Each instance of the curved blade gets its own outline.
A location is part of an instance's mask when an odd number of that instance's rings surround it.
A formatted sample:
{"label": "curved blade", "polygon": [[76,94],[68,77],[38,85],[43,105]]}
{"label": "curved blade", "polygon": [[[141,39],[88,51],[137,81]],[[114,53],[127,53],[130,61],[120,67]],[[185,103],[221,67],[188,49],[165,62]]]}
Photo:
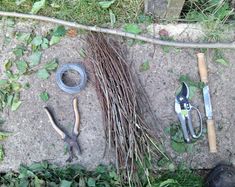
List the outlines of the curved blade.
{"label": "curved blade", "polygon": [[182,85],[181,90],[177,96],[179,98],[181,96],[182,96],[188,99],[189,97],[189,89],[188,85],[184,82],[182,82]]}

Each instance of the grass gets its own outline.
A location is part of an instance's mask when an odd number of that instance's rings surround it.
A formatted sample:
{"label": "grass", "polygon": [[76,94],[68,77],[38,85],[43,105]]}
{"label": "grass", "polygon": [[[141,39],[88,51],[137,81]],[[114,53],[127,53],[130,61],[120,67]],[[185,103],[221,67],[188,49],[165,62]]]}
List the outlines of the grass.
{"label": "grass", "polygon": [[[67,0],[47,0],[45,7],[38,12],[38,14],[57,18],[70,21],[74,21],[83,24],[90,25],[118,27],[126,23],[150,23],[154,20],[150,17],[144,16],[143,12],[144,0],[115,0],[113,4],[108,8],[102,8],[98,3],[106,0],[75,0],[71,1]],[[227,20],[235,18],[234,13],[230,5],[228,0],[186,0],[182,13],[182,19],[187,22],[198,22],[202,24],[205,31],[205,41],[213,42],[218,41],[227,41],[231,40],[230,26],[226,25]],[[19,5],[15,4],[21,0],[0,0],[0,10],[7,11],[15,11],[23,13],[29,13],[33,5],[37,0],[26,0]]]}
{"label": "grass", "polygon": [[[104,9],[100,6],[97,0],[75,0],[71,1],[67,0],[46,0],[46,6],[37,14],[54,17],[61,19],[78,22],[82,24],[93,25],[105,26],[109,25],[110,21],[110,16],[109,9],[111,9],[114,14],[116,18],[116,24],[131,23],[136,22],[138,18],[141,14],[143,10],[143,4],[144,0],[117,0],[112,4],[110,8]],[[35,0],[27,0],[18,6],[17,5],[15,0],[0,0],[0,9],[4,11],[15,11],[23,13],[29,13]]]}
{"label": "grass", "polygon": [[203,179],[199,174],[194,171],[187,169],[179,169],[174,172],[165,172],[161,174],[153,184],[152,186],[155,187],[202,187],[203,185]]}
{"label": "grass", "polygon": [[197,1],[189,0],[187,1],[186,1],[182,15],[183,18],[189,21],[193,21],[198,22],[202,24],[206,34],[205,40],[208,41],[213,42],[221,40],[226,40],[229,31],[229,25],[225,25],[226,22],[230,19],[234,19],[234,11],[230,6],[228,0],[199,0]]}

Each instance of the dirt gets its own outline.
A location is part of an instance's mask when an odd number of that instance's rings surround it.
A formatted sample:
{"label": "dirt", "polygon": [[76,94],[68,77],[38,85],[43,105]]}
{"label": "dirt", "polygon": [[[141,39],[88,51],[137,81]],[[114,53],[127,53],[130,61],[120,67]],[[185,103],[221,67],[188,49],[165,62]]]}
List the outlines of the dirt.
{"label": "dirt", "polygon": [[[209,50],[206,54],[209,72],[209,83],[211,92],[214,116],[216,126],[218,149],[218,153],[214,154],[209,153],[208,148],[208,143],[206,135],[195,143],[194,148],[191,152],[179,154],[172,150],[170,143],[170,138],[168,134],[164,133],[164,129],[173,123],[178,121],[174,108],[174,103],[175,93],[180,84],[178,80],[181,75],[189,75],[192,80],[199,81],[198,71],[196,57],[196,51],[192,49],[183,49],[169,48],[169,52],[159,46],[154,46],[150,44],[140,44],[130,47],[124,44],[123,48],[127,48],[128,61],[132,62],[137,74],[143,85],[151,104],[151,107],[158,120],[155,125],[159,128],[158,134],[163,140],[167,153],[172,157],[175,162],[179,163],[183,162],[193,168],[210,168],[222,160],[234,162],[234,141],[233,136],[235,129],[233,125],[235,118],[233,111],[235,111],[235,97],[234,95],[235,87],[234,83],[235,79],[235,67],[233,63],[235,56],[234,52],[230,50],[224,51],[226,57],[230,62],[227,67],[213,62],[213,51]],[[5,157],[0,166],[0,171],[16,170],[21,163],[27,164],[44,160],[48,160],[54,163],[64,165],[68,156],[65,152],[64,143],[53,129],[48,120],[43,108],[46,105],[52,108],[60,125],[70,132],[74,122],[74,116],[72,106],[72,100],[75,95],[70,95],[60,90],[56,84],[55,79],[55,74],[52,74],[48,80],[41,81],[34,74],[27,78],[31,86],[29,90],[23,91],[21,96],[23,103],[21,107],[15,112],[4,110],[4,117],[6,122],[1,129],[14,133],[3,143],[5,150]],[[92,169],[100,163],[108,164],[114,160],[112,154],[104,154],[106,144],[105,139],[101,110],[93,85],[88,81],[87,87],[80,93],[76,95],[79,101],[79,108],[81,119],[81,131],[78,139],[82,149],[82,153],[75,162],[83,165],[89,169]],[[42,60],[42,64],[53,58],[57,58],[60,65],[67,63],[76,63],[84,60],[78,52],[85,47],[84,36],[79,36],[75,38],[64,37],[60,43],[44,51]],[[22,22],[15,25],[14,30],[34,30],[38,33],[44,33],[55,26],[48,24],[35,22],[28,24],[28,22]],[[200,109],[204,120],[203,127],[206,128],[204,107],[201,93],[197,92],[191,102]],[[0,54],[0,60],[2,65],[4,60],[12,55],[10,51],[14,46],[14,41],[9,45],[4,47]],[[50,96],[49,101],[45,103],[39,98],[39,94],[43,91],[47,91]],[[150,68],[146,71],[140,72],[138,67],[147,60],[149,62]]]}

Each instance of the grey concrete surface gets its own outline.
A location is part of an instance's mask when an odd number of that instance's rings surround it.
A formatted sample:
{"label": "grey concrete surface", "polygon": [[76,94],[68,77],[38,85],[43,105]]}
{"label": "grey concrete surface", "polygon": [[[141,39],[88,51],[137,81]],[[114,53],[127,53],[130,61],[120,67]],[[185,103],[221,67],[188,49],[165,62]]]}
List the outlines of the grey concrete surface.
{"label": "grey concrete surface", "polygon": [[[228,67],[217,64],[212,61],[212,52],[209,50],[207,58],[209,69],[209,76],[213,108],[216,123],[218,146],[218,153],[214,154],[210,154],[208,150],[208,143],[205,135],[202,139],[198,141],[193,152],[191,153],[178,154],[173,151],[170,145],[170,138],[167,134],[163,134],[164,128],[169,126],[173,122],[177,122],[177,117],[174,111],[174,100],[175,92],[179,85],[178,78],[182,75],[188,74],[193,80],[199,80],[196,58],[196,51],[189,49],[183,50],[172,48],[169,53],[165,53],[161,47],[148,44],[131,46],[127,48],[128,61],[132,62],[150,100],[152,109],[159,121],[156,125],[161,130],[157,132],[164,140],[166,149],[176,163],[185,162],[192,168],[210,168],[222,160],[230,161],[234,161],[234,141],[233,136],[235,127],[233,125],[235,121],[234,110],[235,112],[235,87],[234,83],[235,79],[235,67],[233,62],[235,58],[234,51],[229,50],[225,53],[230,62]],[[64,144],[57,133],[53,130],[43,109],[46,104],[52,108],[61,126],[70,131],[74,121],[74,116],[72,106],[72,100],[75,95],[70,95],[63,92],[58,88],[55,82],[55,73],[48,80],[42,81],[32,75],[28,78],[31,88],[22,92],[23,105],[16,112],[4,111],[3,117],[7,120],[2,129],[14,133],[3,144],[5,148],[5,159],[0,165],[0,171],[16,170],[21,163],[27,164],[44,160],[63,165],[68,156],[64,152]],[[81,119],[81,132],[79,138],[79,142],[83,152],[76,162],[81,164],[90,169],[94,168],[101,163],[107,164],[114,159],[111,153],[104,156],[105,142],[101,110],[94,88],[89,81],[86,89],[77,95],[79,102],[79,108]],[[57,58],[60,65],[66,63],[82,61],[78,51],[83,47],[85,47],[84,40],[79,37],[75,38],[65,37],[60,43],[44,51],[41,64],[52,58]],[[16,25],[14,29],[19,30],[29,30],[33,29],[39,33],[47,32],[52,25],[43,23],[29,24],[24,22]],[[11,55],[10,48],[14,47],[14,40],[12,44],[4,47],[0,54],[0,61],[1,63]],[[205,118],[203,104],[202,95],[198,92],[193,100],[194,105],[199,107]],[[47,91],[50,96],[50,100],[46,103],[40,100],[39,95],[43,91]],[[139,72],[139,67],[147,59],[150,64],[150,69],[144,72]]]}
{"label": "grey concrete surface", "polygon": [[[162,135],[165,145],[167,151],[176,163],[184,163],[193,168],[211,168],[218,163],[222,161],[232,162],[235,153],[234,136],[234,127],[235,117],[233,112],[235,109],[235,102],[234,98],[235,88],[234,82],[235,78],[234,53],[232,50],[225,51],[225,57],[229,60],[230,64],[227,68],[212,61],[213,59],[212,51],[208,51],[207,59],[209,75],[209,84],[211,93],[214,117],[216,128],[218,149],[218,153],[215,154],[209,153],[207,137],[205,133],[202,140],[198,140],[195,145],[192,153],[188,153],[178,154],[172,150],[169,139],[170,139],[169,135],[165,136]],[[156,116],[161,122],[157,124],[161,131],[161,132],[172,123],[177,122],[177,117],[174,111],[174,94],[179,86],[178,78],[182,75],[189,75],[191,79],[199,81],[199,77],[197,64],[196,51],[189,49],[176,49],[172,48],[169,53],[164,53],[161,47],[154,47],[151,45],[146,44],[141,46],[136,46],[129,49],[136,68],[147,59],[150,63],[150,69],[145,72],[138,73],[142,83],[145,87],[153,109]],[[197,92],[192,101],[192,104],[199,108],[202,114],[204,120],[203,127],[206,129],[204,108],[202,94]]]}

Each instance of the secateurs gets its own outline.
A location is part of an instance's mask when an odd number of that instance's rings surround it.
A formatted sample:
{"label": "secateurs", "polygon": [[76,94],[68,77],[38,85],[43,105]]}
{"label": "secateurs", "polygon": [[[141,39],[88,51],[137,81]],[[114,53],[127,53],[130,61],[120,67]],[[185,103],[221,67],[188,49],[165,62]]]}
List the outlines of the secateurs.
{"label": "secateurs", "polygon": [[[202,120],[200,112],[197,108],[191,105],[189,101],[189,89],[188,85],[184,82],[182,83],[182,87],[180,91],[176,96],[175,101],[175,110],[177,114],[179,120],[181,124],[181,126],[183,133],[184,138],[186,143],[189,143],[191,139],[191,138],[196,139],[197,139],[201,136],[202,132]],[[197,112],[200,122],[199,126],[200,128],[200,130],[198,134],[196,134],[194,128],[192,124],[192,116],[191,112],[194,108]]]}
{"label": "secateurs", "polygon": [[77,139],[79,134],[80,124],[80,119],[78,109],[78,99],[76,98],[74,98],[73,103],[73,107],[75,115],[75,123],[73,128],[72,135],[71,136],[61,130],[56,123],[53,116],[47,107],[44,107],[45,111],[47,114],[52,125],[52,126],[61,137],[68,145],[69,149],[69,153],[70,155],[66,162],[71,162],[76,155],[74,152],[74,150],[77,150],[77,153],[80,154],[81,154],[81,150]]}

